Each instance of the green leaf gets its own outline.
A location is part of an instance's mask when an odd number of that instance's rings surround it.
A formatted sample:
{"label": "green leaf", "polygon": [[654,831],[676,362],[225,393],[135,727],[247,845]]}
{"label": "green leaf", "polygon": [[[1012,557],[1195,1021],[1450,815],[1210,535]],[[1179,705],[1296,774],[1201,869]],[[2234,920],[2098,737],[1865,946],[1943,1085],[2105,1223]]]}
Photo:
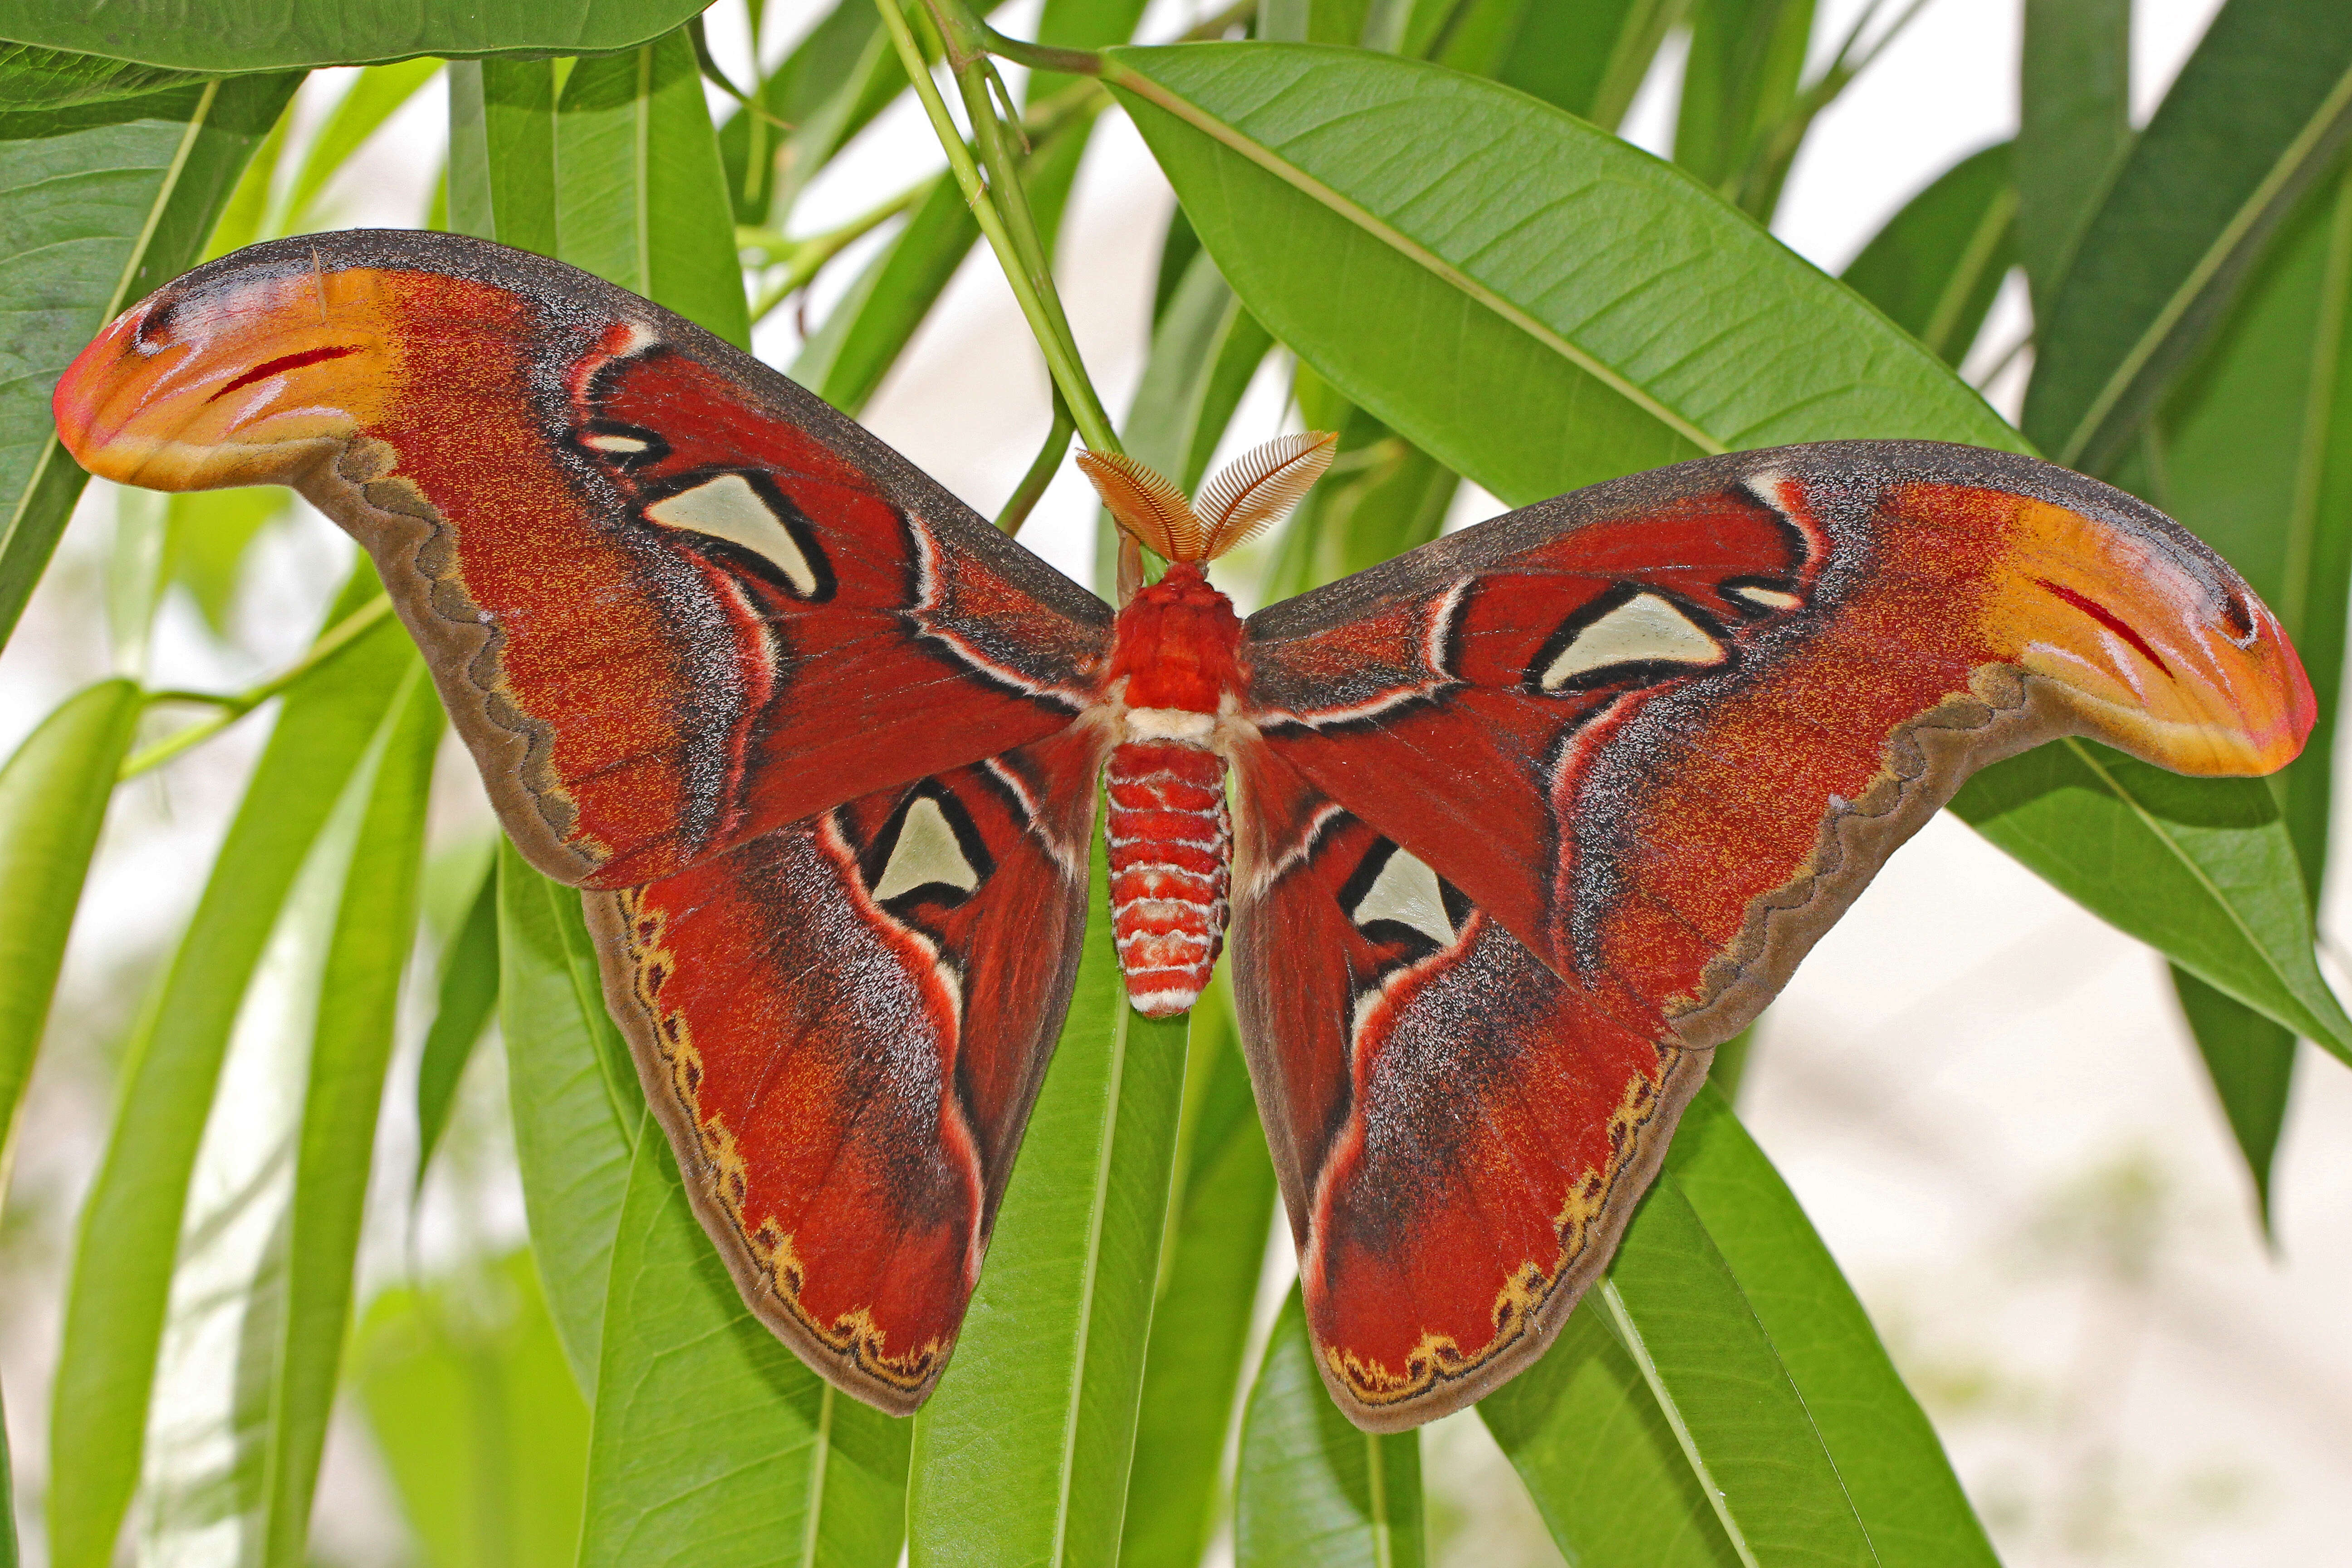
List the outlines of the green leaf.
{"label": "green leaf", "polygon": [[580,61],[565,82],[557,109],[557,234],[561,258],[668,307],[740,347],[749,348],[750,321],[735,247],[733,216],[692,45],[681,30],[640,49]]}
{"label": "green leaf", "polygon": [[1130,110],[1229,283],[1257,319],[1347,396],[1439,459],[1513,504],[1709,451],[1853,435],[1935,437],[2019,449],[2018,437],[1949,370],[1682,173],[1563,113],[1499,87],[1427,66],[1357,52],[1277,45],[1108,50],[1107,80]]}
{"label": "green leaf", "polygon": [[1580,1568],[1740,1568],[1741,1561],[1642,1371],[1612,1331],[1598,1295],[1590,1295],[1577,1308],[1545,1356],[1477,1406],[1480,1415],[1519,1474],[1555,1541]]}
{"label": "green leaf", "polygon": [[1425,1560],[1418,1431],[1376,1436],[1355,1428],[1333,1403],[1316,1371],[1300,1295],[1295,1286],[1276,1321],[1244,1412],[1236,1488],[1234,1538],[1237,1568],[1418,1568]]}
{"label": "green leaf", "polygon": [[2097,473],[2114,462],[2179,367],[2202,343],[2286,214],[2352,131],[2352,10],[2336,0],[2231,0],[2221,11],[2121,166],[2038,328],[2036,367],[2024,404],[2022,428],[2054,460]]}
{"label": "green leaf", "polygon": [[[2275,612],[2304,658],[2317,703],[2317,719],[2301,758],[2273,780],[2307,892],[2315,899],[2326,873],[2333,761],[2344,660],[2346,605],[2352,596],[2352,531],[2342,522],[2352,494],[2352,374],[2347,374],[2347,312],[2352,312],[2352,180],[2341,175],[2314,192],[2279,236],[2200,362],[2181,378],[2153,429],[2154,465],[2142,489],[2231,559]],[[2175,986],[2267,1215],[2269,1175],[2292,1082],[2295,1038],[2279,1025],[2176,970]]]}
{"label": "green leaf", "polygon": [[486,864],[463,922],[451,936],[443,954],[435,1014],[421,1053],[415,1093],[418,1136],[415,1183],[420,1188],[433,1154],[446,1126],[465,1069],[497,1006],[500,991],[498,872],[495,859]]}
{"label": "green leaf", "polygon": [[1498,79],[1610,131],[1615,129],[1634,97],[1667,33],[1688,8],[1689,0],[1559,0],[1552,4],[1530,4],[1505,57],[1493,74]]}
{"label": "green leaf", "polygon": [[910,1558],[915,1565],[1104,1562],[1117,1555],[1169,1197],[1186,1053],[1186,1018],[1149,1019],[1129,1008],[1111,942],[1104,847],[1096,839],[1085,950],[1070,1010],[1024,1138],[973,1300],[949,1366],[929,1402],[916,1415],[908,1515]]}
{"label": "green leaf", "polygon": [[1970,779],[1951,803],[1954,811],[2001,847],[2113,925],[2158,949],[2200,979],[2352,1062],[2352,1025],[2320,977],[2311,954],[2311,923],[2294,852],[2272,793],[2263,780],[2184,778],[2083,740],[2070,738],[2045,745]]}
{"label": "green leaf", "polygon": [[1792,1196],[1720,1097],[1709,1089],[1688,1109],[1659,1183],[1630,1227],[1610,1278],[1619,1302],[1601,1301],[1685,1448],[1703,1458],[1719,1518],[1761,1563],[1847,1560],[1895,1567],[1952,1568],[1996,1561],[1927,1420],[1903,1385],[1867,1318]]}
{"label": "green leaf", "polygon": [[317,226],[315,208],[326,186],[366,141],[441,69],[441,61],[428,58],[369,68],[356,78],[312,139],[271,231],[289,234]]}
{"label": "green leaf", "polygon": [[799,175],[794,189],[814,171],[797,168],[812,159],[821,167],[843,136],[839,123],[860,96],[861,78],[891,55],[886,44],[877,52],[881,23],[874,6],[860,0],[838,0],[752,94],[763,113],[733,112],[719,128],[718,137],[735,215],[740,223],[759,226],[786,216],[775,210],[779,163],[788,157]]}
{"label": "green leaf", "polygon": [[[415,655],[404,636],[388,620],[372,627],[289,693],[183,941],[134,1038],[122,1072],[123,1092],[104,1159],[81,1212],[53,1399],[48,1525],[53,1562],[62,1568],[105,1568],[139,1471],[149,1401],[191,1173],[234,1021],[281,906]],[[380,590],[371,567],[362,563],[327,617],[331,626]]]}
{"label": "green leaf", "polygon": [[[1210,256],[1196,251],[1166,309],[1157,319],[1148,358],[1121,430],[1127,454],[1171,478],[1188,491],[1196,488],[1254,374],[1273,342],[1226,287]],[[1107,510],[1098,509],[1096,579],[1106,592],[1114,580],[1118,531]]]}
{"label": "green leaf", "polygon": [[1179,1133],[1181,1179],[1150,1332],[1132,1470],[1142,1482],[1130,1489],[1118,1559],[1124,1568],[1196,1568],[1214,1527],[1222,1466],[1237,1400],[1255,1302],[1273,1217],[1276,1182],[1224,985],[1218,985],[1194,1012],[1183,1113]]}
{"label": "green leaf", "polygon": [[[1320,483],[1294,514],[1268,577],[1266,592],[1270,600],[1289,596],[1363,569],[1437,537],[1459,485],[1458,478],[1433,458],[1359,410],[1349,409],[1318,427],[1338,425],[1341,437],[1334,473]],[[1312,373],[1302,369],[1298,380],[1302,387]]]}
{"label": "green leaf", "polygon": [[528,1252],[521,1251],[421,1290],[398,1286],[380,1293],[363,1316],[353,1352],[354,1379],[376,1444],[429,1568],[572,1568],[580,1531],[588,1444],[589,1413],[569,1373]]}
{"label": "green leaf", "polygon": [[578,894],[544,878],[501,838],[499,853],[499,1020],[508,1055],[509,1092],[527,1216],[548,1305],[581,1391],[593,1392],[599,1364],[607,1276],[644,1102],[626,1048],[604,1007],[593,940],[586,930]]}
{"label": "green leaf", "polygon": [[2296,1049],[2296,1034],[2175,966],[2169,970],[2176,995],[2225,1118],[2252,1177],[2257,1209],[2266,1228],[2272,1224],[2271,1173],[2292,1093]]}
{"label": "green leaf", "polygon": [[181,69],[224,73],[273,70],[284,68],[373,64],[426,55],[455,58],[500,55],[588,55],[633,47],[678,26],[702,8],[698,0],[340,0],[331,6],[278,0],[240,10],[194,15],[177,0],[124,0],[97,8],[79,0],[16,0],[1,26],[14,41]]}
{"label": "green leaf", "polygon": [[[1795,110],[1814,10],[1813,0],[1694,0],[1691,9],[1691,36],[1675,139],[1675,161],[1709,185],[1732,197],[1774,131]],[[1769,215],[1769,205],[1749,209]]]}
{"label": "green leaf", "polygon": [[647,1114],[641,1128],[612,1264],[589,1461],[588,1501],[579,1560],[583,1568],[689,1563],[704,1568],[794,1563],[887,1568],[899,1560],[910,1423],[885,1415],[837,1392],[810,1371],[751,1313],[692,1211],[667,1141]]}
{"label": "green leaf", "polygon": [[121,764],[142,711],[142,695],[133,683],[117,679],[85,688],[49,714],[0,769],[0,1158],[4,1158],[17,1108],[43,1035],[68,939]]}
{"label": "green leaf", "polygon": [[2012,178],[2012,146],[2006,142],[1969,155],[1935,180],[1889,219],[1842,274],[1842,279],[1947,363],[1957,367],[1970,350],[2004,276],[2015,258],[2019,195]]}
{"label": "green leaf", "polygon": [[402,981],[416,937],[419,886],[432,770],[446,719],[419,662],[413,667],[353,784],[367,795],[322,975],[296,1162],[282,1331],[271,1380],[265,1474],[264,1562],[283,1568],[307,1563],[310,1518],[350,1319],[353,1274]]}
{"label": "green leaf", "polygon": [[555,72],[552,62],[453,62],[448,68],[450,162],[448,179],[451,226],[455,230],[551,257],[557,254]]}
{"label": "green leaf", "polygon": [[2129,98],[2130,0],[2025,0],[2021,71],[2021,112],[2015,164],[2018,258],[2025,268],[2038,314],[2045,310],[2068,268],[2085,225],[2095,212],[2132,139]]}
{"label": "green leaf", "polygon": [[[1607,1284],[1588,1300],[1545,1363],[1479,1406],[1570,1558],[1587,1563],[1850,1562],[1937,1568],[1997,1562],[1925,1416],[1902,1384],[1866,1316],[1790,1193],[1717,1093],[1705,1089],[1687,1111],[1659,1182],[1630,1226]],[[1698,1496],[1663,1462],[1664,1442],[1681,1447],[1698,1480]],[[1650,1388],[1655,1415],[1643,1412],[1624,1382],[1630,1369]],[[1715,1511],[1719,1529],[1706,1530],[1692,1505]]]}
{"label": "green leaf", "polygon": [[269,131],[300,79],[289,74],[244,79],[64,109],[0,111],[0,292],[14,310],[0,359],[0,643],[5,643],[48,559],[88,478],[57,442],[49,411],[50,392],[68,363],[115,314],[184,269],[196,258],[248,156]]}
{"label": "green leaf", "polygon": [[204,86],[204,78],[196,74],[138,66],[118,59],[0,42],[0,100],[18,110],[55,110],[151,95],[179,88]]}
{"label": "green leaf", "polygon": [[[941,178],[905,226],[870,261],[802,349],[789,374],[845,412],[855,416],[876,393],[978,237],[979,229],[955,182]],[[1050,254],[1065,199],[1090,137],[1093,117],[1090,113],[1064,123],[1040,141],[1023,168],[1042,243]]]}
{"label": "green leaf", "polygon": [[808,338],[790,368],[791,377],[854,416],[874,395],[980,236],[961,189],[950,180],[940,180],[913,213],[904,227],[874,256],[817,329]]}

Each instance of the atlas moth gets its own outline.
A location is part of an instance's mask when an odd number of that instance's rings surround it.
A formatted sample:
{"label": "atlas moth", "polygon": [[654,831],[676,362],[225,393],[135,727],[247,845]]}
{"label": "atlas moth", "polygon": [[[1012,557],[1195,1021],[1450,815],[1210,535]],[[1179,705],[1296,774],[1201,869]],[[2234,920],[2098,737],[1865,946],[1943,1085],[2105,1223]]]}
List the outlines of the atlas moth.
{"label": "atlas moth", "polygon": [[[1115,940],[1139,1006],[1181,1007],[1223,953],[1293,1238],[1318,1369],[1342,1410],[1372,1431],[1412,1426],[1477,1398],[1537,1357],[1605,1264],[1717,1047],[1750,1020],[1884,860],[1979,765],[2070,733],[2194,774],[2265,773],[2293,759],[2314,721],[2312,692],[2278,623],[2219,557],[2147,505],[2096,481],[2016,454],[1907,440],[1834,441],[1701,458],[1538,502],[1243,618],[1206,575],[1217,549],[1276,515],[1329,458],[1328,437],[1279,441],[1208,486],[1198,507],[1150,471],[1105,453],[1081,459],[1123,525],[1172,564],[1116,610],[1007,538],[882,443],[784,377],[677,316],[560,263],[448,234],[352,232],[258,245],[196,268],[109,325],[57,387],[59,432],[92,473],[163,489],[293,484],[369,551],[520,853],[583,894],[610,1003],[700,1217],[751,1310],[825,1379],[886,1411],[914,1410],[947,1365],[1086,942]],[[1107,781],[1115,931],[1087,931],[1089,846]]]}

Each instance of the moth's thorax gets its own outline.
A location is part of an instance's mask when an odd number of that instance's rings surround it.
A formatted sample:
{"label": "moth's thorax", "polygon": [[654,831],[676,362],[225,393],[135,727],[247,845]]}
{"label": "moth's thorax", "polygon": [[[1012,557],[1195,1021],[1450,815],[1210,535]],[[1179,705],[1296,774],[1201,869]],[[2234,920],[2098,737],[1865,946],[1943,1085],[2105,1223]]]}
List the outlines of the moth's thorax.
{"label": "moth's thorax", "polygon": [[1237,691],[1241,681],[1237,656],[1243,626],[1229,599],[1207,583],[1200,563],[1172,563],[1164,579],[1141,590],[1118,616],[1112,656],[1111,679],[1125,680],[1124,702],[1128,709],[1214,715],[1226,694]]}

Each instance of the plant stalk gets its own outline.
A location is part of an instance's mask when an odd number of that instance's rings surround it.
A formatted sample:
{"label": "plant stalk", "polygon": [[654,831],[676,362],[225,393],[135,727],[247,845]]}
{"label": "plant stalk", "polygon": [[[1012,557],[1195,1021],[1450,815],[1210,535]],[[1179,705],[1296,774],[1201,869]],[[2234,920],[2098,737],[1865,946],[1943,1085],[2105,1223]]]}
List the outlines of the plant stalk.
{"label": "plant stalk", "polygon": [[145,700],[150,705],[165,702],[205,703],[221,710],[214,717],[185,728],[127,758],[117,777],[125,781],[152,769],[219,733],[264,703],[291,688],[348,649],[359,637],[392,613],[391,598],[381,595],[352,613],[322,634],[299,662],[268,680],[241,693],[215,694],[173,689],[150,692]]}
{"label": "plant stalk", "polygon": [[[1021,187],[1003,153],[1002,128],[987,100],[985,77],[974,68],[973,22],[963,13],[964,27],[949,32],[948,52],[961,86],[968,77],[980,87],[982,112],[975,112],[975,141],[985,150],[992,142],[997,151],[990,164],[998,184],[992,190],[948,110],[898,0],[876,0],[881,15],[978,225],[988,238],[1080,434],[1090,448],[1117,453],[1121,449],[1108,417],[1085,370],[1046,269],[1030,267],[1028,256],[1043,257]],[[1026,229],[1026,247],[1014,237],[996,197],[1001,193]]]}

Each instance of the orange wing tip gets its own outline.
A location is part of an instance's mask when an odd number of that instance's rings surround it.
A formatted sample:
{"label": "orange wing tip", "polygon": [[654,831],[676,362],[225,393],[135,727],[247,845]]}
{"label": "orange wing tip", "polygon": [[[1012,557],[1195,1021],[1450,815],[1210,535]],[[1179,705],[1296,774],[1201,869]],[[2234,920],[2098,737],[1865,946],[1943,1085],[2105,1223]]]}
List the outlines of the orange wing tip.
{"label": "orange wing tip", "polygon": [[1148,548],[1170,561],[1203,561],[1207,536],[1200,520],[1180,489],[1152,468],[1122,454],[1088,450],[1076,459],[1120,527]]}
{"label": "orange wing tip", "polygon": [[1338,435],[1328,432],[1308,432],[1279,437],[1254,448],[1223,468],[1202,491],[1196,509],[1208,532],[1204,559],[1215,559],[1254,538],[1293,509],[1329,468],[1336,453]]}
{"label": "orange wing tip", "polygon": [[1985,602],[1983,625],[1991,652],[2054,688],[2084,732],[2157,765],[2196,776],[2244,776],[2273,773],[2296,758],[2316,719],[2316,707],[2306,672],[2279,621],[2220,558],[2170,525],[2127,530],[2055,502],[2019,499],[2006,569]]}

